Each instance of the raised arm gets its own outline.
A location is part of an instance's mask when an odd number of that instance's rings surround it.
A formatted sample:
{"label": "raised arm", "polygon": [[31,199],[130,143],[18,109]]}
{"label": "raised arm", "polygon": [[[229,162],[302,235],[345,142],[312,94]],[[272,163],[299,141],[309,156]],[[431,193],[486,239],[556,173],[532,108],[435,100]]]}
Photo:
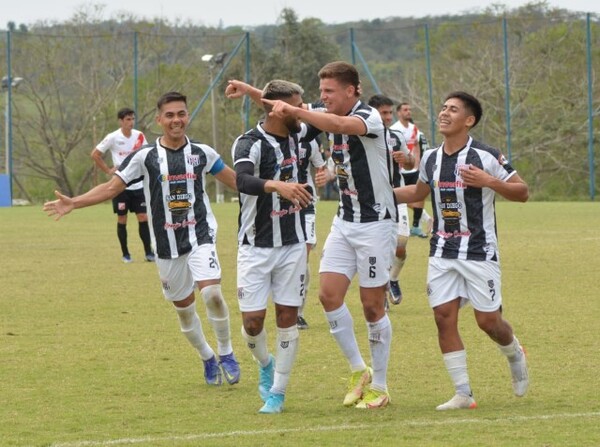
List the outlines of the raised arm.
{"label": "raised arm", "polygon": [[240,98],[246,95],[262,109],[263,105],[261,101],[262,95],[262,91],[244,82],[235,79],[233,80],[229,80],[225,92],[226,98],[233,99]]}

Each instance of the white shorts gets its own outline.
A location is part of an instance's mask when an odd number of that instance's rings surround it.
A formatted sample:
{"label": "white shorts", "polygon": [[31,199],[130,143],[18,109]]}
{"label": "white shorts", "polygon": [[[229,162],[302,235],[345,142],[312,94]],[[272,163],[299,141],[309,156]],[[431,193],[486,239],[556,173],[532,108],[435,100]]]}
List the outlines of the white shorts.
{"label": "white shorts", "polygon": [[266,248],[244,245],[238,246],[237,265],[237,291],[239,308],[242,313],[267,309],[268,298],[270,294],[274,303],[287,306],[298,307],[302,304],[304,297],[304,286],[306,270],[307,254],[306,246],[304,242],[295,244],[272,248]]}
{"label": "white shorts", "polygon": [[409,221],[408,208],[407,204],[403,203],[397,205],[398,219],[397,235],[400,236],[410,237],[410,226]]}
{"label": "white shorts", "polygon": [[450,259],[431,257],[429,259],[427,282],[427,290],[430,306],[433,308],[453,300],[459,297],[461,298],[461,306],[468,302],[478,311],[491,312],[498,310],[502,303],[501,286],[501,275],[499,263],[492,261],[481,261]]}
{"label": "white shorts", "polygon": [[217,279],[221,279],[221,270],[217,254],[216,247],[214,244],[204,244],[194,248],[190,252],[175,259],[166,259],[156,258],[156,264],[158,269],[164,295],[167,300],[172,301],[178,301],[184,299],[190,295],[194,289],[197,281]]}
{"label": "white shorts", "polygon": [[360,286],[368,288],[383,286],[389,281],[389,271],[395,251],[397,236],[396,223],[390,219],[366,223],[357,223],[345,221],[336,216],[333,221],[330,232],[325,242],[319,269],[319,273],[330,272],[343,274],[351,280],[357,272]]}
{"label": "white shorts", "polygon": [[312,213],[310,214],[305,214],[304,217],[305,221],[306,243],[312,245],[313,249],[316,245],[317,241],[316,230],[316,214]]}

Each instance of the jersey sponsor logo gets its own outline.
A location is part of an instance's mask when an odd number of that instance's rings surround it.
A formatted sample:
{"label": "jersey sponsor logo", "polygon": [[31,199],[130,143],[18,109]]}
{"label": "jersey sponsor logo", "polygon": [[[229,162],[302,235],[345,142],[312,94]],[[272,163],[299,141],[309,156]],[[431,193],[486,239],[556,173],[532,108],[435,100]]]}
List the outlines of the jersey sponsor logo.
{"label": "jersey sponsor logo", "polygon": [[181,189],[175,189],[170,195],[165,196],[165,200],[167,203],[169,211],[173,214],[186,214],[188,210],[193,206],[191,202],[193,195]]}
{"label": "jersey sponsor logo", "polygon": [[349,196],[356,197],[358,196],[358,191],[349,189],[350,188],[345,188],[342,190],[342,194]]}
{"label": "jersey sponsor logo", "polygon": [[284,159],[281,163],[281,168],[285,167],[286,166],[291,165],[297,162],[297,158],[294,156],[291,157],[286,159]]}
{"label": "jersey sponsor logo", "polygon": [[436,188],[440,190],[447,190],[466,189],[466,187],[462,181],[458,180],[453,182],[445,181],[434,181],[433,184],[434,188]]}
{"label": "jersey sponsor logo", "polygon": [[456,222],[461,218],[462,214],[460,210],[462,209],[462,204],[458,202],[447,201],[445,202],[439,202],[438,206],[440,210],[442,218],[446,221]]}
{"label": "jersey sponsor logo", "polygon": [[454,237],[470,237],[472,233],[468,230],[462,231],[455,230],[457,231],[449,232],[448,232],[440,230],[436,232],[436,235],[442,238],[446,239]]}
{"label": "jersey sponsor logo", "polygon": [[163,182],[169,182],[173,183],[184,182],[188,180],[195,180],[197,179],[197,175],[193,173],[183,173],[185,174],[169,175],[162,175],[162,174],[158,176],[158,181],[162,183]]}
{"label": "jersey sponsor logo", "polygon": [[349,144],[345,143],[341,143],[343,144],[333,144],[332,147],[332,151],[340,151],[349,150]]}
{"label": "jersey sponsor logo", "polygon": [[276,210],[272,210],[270,214],[271,218],[280,217],[290,214],[296,213],[300,211],[302,207],[298,206],[290,206],[290,207],[286,209]]}
{"label": "jersey sponsor logo", "polygon": [[347,166],[343,164],[336,164],[335,169],[336,167],[336,175],[341,178],[349,178],[349,173],[347,170]]}
{"label": "jersey sponsor logo", "polygon": [[180,222],[171,223],[167,222],[165,223],[163,228],[166,230],[170,229],[175,230],[179,228],[182,228],[191,226],[195,226],[197,222],[195,219],[187,220],[187,219]]}

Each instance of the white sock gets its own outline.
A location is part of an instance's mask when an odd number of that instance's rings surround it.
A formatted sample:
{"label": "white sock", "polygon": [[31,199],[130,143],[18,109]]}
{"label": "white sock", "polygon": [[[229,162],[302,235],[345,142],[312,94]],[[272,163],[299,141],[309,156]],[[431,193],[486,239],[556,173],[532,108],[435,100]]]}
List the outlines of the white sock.
{"label": "white sock", "polygon": [[341,307],[335,310],[325,313],[330,326],[330,332],[334,337],[350,365],[352,371],[362,371],[366,369],[366,365],[360,353],[355,336],[352,317],[345,303]]}
{"label": "white sock", "polygon": [[402,258],[395,256],[393,260],[392,266],[390,272],[390,280],[395,281],[397,281],[401,270],[402,270],[406,257]]}
{"label": "white sock", "polygon": [[277,328],[277,339],[276,358],[274,380],[271,392],[278,394],[285,394],[286,389],[288,384],[291,370],[298,350],[299,340],[299,332],[297,326],[294,325],[288,328]]}
{"label": "white sock", "polygon": [[454,385],[456,390],[457,394],[472,395],[467,368],[467,357],[465,349],[462,350],[443,354],[444,363]]}
{"label": "white sock", "polygon": [[376,322],[367,322],[369,343],[371,354],[371,359],[373,371],[372,382],[372,387],[381,391],[387,391],[387,372],[392,336],[392,330],[391,323],[387,314],[383,315],[385,316]]}
{"label": "white sock", "polygon": [[181,331],[191,344],[198,352],[202,360],[207,360],[214,356],[214,352],[207,342],[203,333],[201,322],[196,311],[196,304],[194,300],[192,304],[184,308],[175,307],[180,323]]}
{"label": "white sock", "polygon": [[498,345],[499,349],[507,358],[510,363],[515,363],[520,361],[524,355],[519,342],[517,338],[513,335],[513,341],[508,345],[504,346]]}
{"label": "white sock", "polygon": [[245,339],[254,359],[263,367],[268,366],[270,359],[269,353],[267,347],[267,335],[265,327],[257,336],[252,336],[248,334],[243,326],[242,326],[241,330],[242,336]]}
{"label": "white sock", "polygon": [[201,291],[206,307],[208,319],[214,331],[217,341],[217,347],[219,355],[225,355],[233,352],[231,340],[229,314],[227,305],[223,297],[220,284],[215,284],[204,287]]}

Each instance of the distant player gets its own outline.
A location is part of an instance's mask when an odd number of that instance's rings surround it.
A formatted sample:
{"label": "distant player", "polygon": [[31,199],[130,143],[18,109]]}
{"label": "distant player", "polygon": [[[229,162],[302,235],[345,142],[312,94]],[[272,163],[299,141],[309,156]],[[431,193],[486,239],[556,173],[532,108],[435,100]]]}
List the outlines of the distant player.
{"label": "distant player", "polygon": [[302,209],[304,215],[306,234],[307,262],[304,289],[304,300],[298,310],[298,319],[297,324],[299,329],[308,329],[308,323],[304,317],[304,309],[308,295],[311,275],[309,261],[310,252],[315,247],[317,242],[316,227],[316,189],[311,172],[314,167],[319,171],[325,168],[326,164],[322,156],[320,149],[320,138],[319,137],[307,142],[301,142],[298,148],[299,183],[305,183],[309,185],[308,190],[313,195],[313,200],[307,207]]}
{"label": "distant player", "polygon": [[[401,172],[402,169],[412,169],[415,161],[414,157],[408,149],[405,138],[401,132],[390,129],[393,119],[393,100],[380,94],[370,97],[368,104],[378,110],[384,124],[388,131],[388,147],[391,152],[393,163],[392,179],[394,188],[404,186],[404,181]],[[390,272],[389,293],[389,301],[394,305],[400,304],[403,297],[398,278],[403,267],[407,256],[406,247],[410,234],[410,228],[407,205],[403,203],[397,204],[398,218],[398,234],[395,255]]]}
{"label": "distant player", "polygon": [[[112,176],[128,155],[137,150],[147,143],[146,139],[143,133],[133,128],[135,123],[135,112],[129,108],[121,108],[117,114],[120,128],[109,134],[96,146],[91,155],[97,167],[107,174]],[[143,243],[146,261],[152,262],[156,259],[151,246],[151,241],[142,181],[138,181],[128,186],[122,193],[112,199],[114,213],[117,214],[117,233],[122,253],[122,259],[125,264],[133,261],[128,248],[127,221],[128,212],[135,212],[139,223],[139,235]],[[112,167],[107,166],[103,158],[106,152],[110,152],[112,159]]]}

